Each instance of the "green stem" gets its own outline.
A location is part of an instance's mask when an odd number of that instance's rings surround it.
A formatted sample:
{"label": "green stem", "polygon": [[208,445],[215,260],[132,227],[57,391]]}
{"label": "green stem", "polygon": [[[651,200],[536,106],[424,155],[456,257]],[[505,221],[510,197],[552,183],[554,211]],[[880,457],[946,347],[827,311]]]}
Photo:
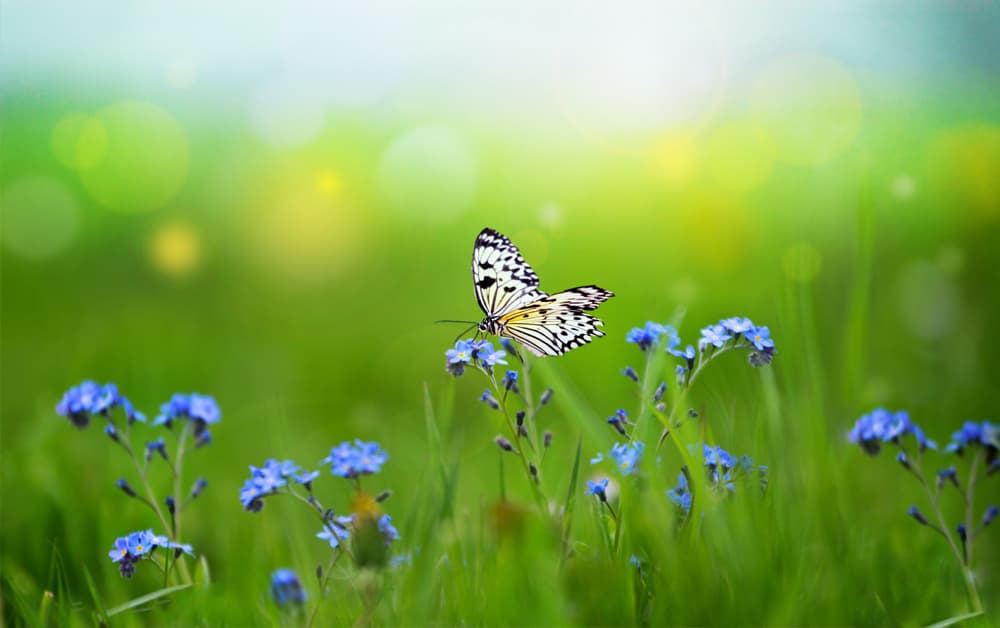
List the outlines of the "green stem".
{"label": "green stem", "polygon": [[[966,590],[970,605],[970,610],[974,612],[982,611],[982,604],[975,586],[973,575],[966,563],[965,558],[955,541],[940,509],[937,497],[932,493],[923,473],[922,468],[922,453],[918,456],[916,465],[911,465],[911,469],[926,493],[938,525],[937,529],[947,541],[961,569]],[[972,538],[967,527],[967,539]],[[906,450],[901,447],[905,455]]]}
{"label": "green stem", "polygon": [[520,434],[515,425],[510,415],[501,390],[497,383],[493,373],[488,373],[489,379],[493,387],[496,398],[513,439],[517,452],[517,457],[520,459],[529,483],[532,487],[533,495],[538,506],[543,513],[547,511],[545,505],[547,503],[541,491],[540,482],[536,482],[530,470],[526,453],[521,445],[521,441]]}
{"label": "green stem", "polygon": [[[191,420],[185,420],[183,424],[173,467],[174,475],[174,501],[175,513],[173,519],[174,523],[173,536],[175,542],[182,543],[182,516],[183,504],[180,498],[181,492],[182,472],[186,443],[190,428]],[[179,566],[186,584],[192,582],[183,554],[176,559],[175,564]]]}
{"label": "green stem", "polygon": [[323,579],[320,584],[320,590],[315,604],[306,623],[306,628],[311,628],[314,622],[321,602],[325,597],[325,593],[334,567],[339,558],[343,553],[342,548],[337,548],[333,553],[325,571]]}

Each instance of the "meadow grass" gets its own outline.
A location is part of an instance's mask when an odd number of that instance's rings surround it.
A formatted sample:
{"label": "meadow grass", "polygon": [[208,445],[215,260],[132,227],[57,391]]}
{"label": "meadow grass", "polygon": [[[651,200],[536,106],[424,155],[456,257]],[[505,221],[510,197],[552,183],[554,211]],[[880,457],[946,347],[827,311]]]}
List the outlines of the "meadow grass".
{"label": "meadow grass", "polygon": [[[248,468],[274,456],[313,468],[337,443],[357,437],[380,443],[390,457],[380,473],[364,479],[367,492],[393,491],[383,506],[402,535],[391,547],[399,566],[363,570],[338,560],[314,624],[437,625],[917,625],[961,617],[970,611],[961,570],[940,538],[905,515],[923,494],[888,451],[872,459],[845,438],[856,418],[877,405],[906,410],[942,446],[964,420],[997,419],[989,393],[998,358],[988,349],[998,306],[996,284],[995,219],[971,219],[945,183],[902,211],[883,190],[896,165],[932,176],[891,149],[892,136],[868,129],[860,148],[809,176],[781,169],[747,203],[754,211],[738,263],[699,254],[681,228],[692,220],[669,209],[681,195],[633,173],[643,170],[627,159],[569,161],[556,184],[547,184],[542,162],[512,160],[511,173],[486,178],[476,213],[441,227],[375,217],[367,251],[343,275],[304,280],[249,261],[241,229],[254,218],[210,210],[206,188],[196,186],[175,216],[197,220],[214,254],[200,274],[182,281],[166,279],[144,263],[143,237],[159,223],[153,215],[113,216],[88,206],[79,244],[64,256],[36,265],[3,253],[3,423],[2,612],[13,625],[213,625],[304,623],[321,595],[313,570],[330,559],[330,547],[316,538],[315,514],[292,499],[272,497],[260,513],[244,512],[237,495]],[[506,419],[477,399],[489,383],[474,371],[455,379],[443,367],[454,332],[429,321],[475,313],[467,266],[473,236],[482,226],[535,225],[527,208],[502,216],[500,208],[525,206],[514,179],[567,199],[583,216],[549,239],[547,260],[535,264],[546,290],[594,281],[619,295],[600,308],[609,336],[560,358],[530,361],[532,391],[555,390],[532,429],[554,433],[540,468],[540,502],[522,462],[493,444],[495,434],[510,436]],[[184,517],[185,538],[199,558],[185,562],[192,577],[164,594],[162,576],[143,565],[126,581],[106,556],[116,536],[156,525],[151,512],[113,487],[132,465],[95,426],[79,432],[54,412],[62,391],[86,378],[115,382],[147,415],[177,391],[210,393],[223,410],[212,444],[189,453],[184,474],[207,477],[209,486]],[[743,314],[770,328],[779,349],[771,365],[753,369],[742,352],[727,352],[711,362],[680,404],[670,357],[659,350],[648,368],[663,374],[634,383],[620,373],[628,364],[645,374],[645,355],[623,339],[630,328],[651,320],[675,325],[687,344],[712,320]],[[957,295],[947,328],[928,338],[909,328],[898,282],[915,259],[939,266]],[[56,117],[24,100],[6,117],[5,138],[26,150],[4,176],[55,168],[40,142]],[[766,491],[746,482],[727,498],[708,491],[700,458],[704,441],[768,467]],[[622,438],[605,422],[619,407],[638,417],[646,447],[638,475],[626,476],[589,460]],[[984,530],[976,545],[976,577],[984,613],[965,622],[993,626],[1000,617],[1000,556],[995,527]],[[344,151],[343,171],[358,178],[357,204],[377,198],[368,163],[382,132],[345,123],[335,135],[356,151]],[[284,615],[267,594],[272,571],[294,567],[310,599],[299,616]],[[352,484],[322,468],[314,490],[337,514],[351,511]],[[661,379],[668,381],[667,405],[687,417],[663,443],[648,398]],[[686,464],[698,497],[693,517],[683,518],[666,495]],[[785,248],[804,240],[823,254],[822,273],[798,273]],[[613,520],[585,484],[602,476],[621,485]],[[982,508],[1000,495],[995,474],[980,485]],[[959,521],[963,504],[949,492],[943,504],[948,521]],[[566,174],[577,169],[596,173],[583,185]],[[970,459],[942,455],[930,470]],[[498,164],[516,149],[492,145]],[[919,305],[931,309],[939,295],[928,291]],[[138,424],[141,442],[161,432]],[[806,212],[813,204],[838,210]]]}

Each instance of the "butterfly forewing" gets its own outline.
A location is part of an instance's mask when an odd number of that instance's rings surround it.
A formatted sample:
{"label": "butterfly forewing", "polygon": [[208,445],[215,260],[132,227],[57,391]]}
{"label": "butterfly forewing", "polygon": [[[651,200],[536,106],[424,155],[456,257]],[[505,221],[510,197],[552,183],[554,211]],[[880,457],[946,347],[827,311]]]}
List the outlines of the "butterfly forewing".
{"label": "butterfly forewing", "polygon": [[592,285],[575,288],[554,294],[544,296],[501,317],[506,335],[517,341],[539,356],[556,356],[583,345],[604,334],[599,328],[604,322],[586,312],[595,309],[614,294]]}
{"label": "butterfly forewing", "polygon": [[546,294],[538,290],[539,278],[531,267],[522,257],[517,247],[503,235],[491,229],[482,229],[476,240],[473,253],[472,266],[475,293],[479,306],[488,317],[500,316],[543,297]]}

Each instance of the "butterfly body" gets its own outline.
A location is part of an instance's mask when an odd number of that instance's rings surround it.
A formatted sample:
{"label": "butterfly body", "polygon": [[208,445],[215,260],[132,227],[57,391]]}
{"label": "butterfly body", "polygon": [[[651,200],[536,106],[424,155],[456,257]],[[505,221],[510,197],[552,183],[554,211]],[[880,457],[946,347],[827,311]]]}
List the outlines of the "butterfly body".
{"label": "butterfly body", "polygon": [[473,251],[472,268],[474,288],[478,304],[486,316],[477,326],[481,332],[510,338],[517,341],[538,356],[554,356],[583,345],[604,334],[599,328],[604,323],[589,313],[614,294],[594,285],[581,286],[553,294],[548,294],[538,289],[539,280],[533,269],[525,262],[516,246],[507,238],[495,230],[486,228],[478,234]]}

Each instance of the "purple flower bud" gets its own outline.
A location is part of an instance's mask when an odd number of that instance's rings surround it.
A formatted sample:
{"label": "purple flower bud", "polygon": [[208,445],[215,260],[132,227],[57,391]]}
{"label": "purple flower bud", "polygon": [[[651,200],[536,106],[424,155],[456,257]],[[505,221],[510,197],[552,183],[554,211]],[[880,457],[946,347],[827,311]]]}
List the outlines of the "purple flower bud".
{"label": "purple flower bud", "polygon": [[922,525],[928,525],[928,522],[924,516],[920,512],[916,506],[912,506],[908,509],[907,514],[913,518]]}
{"label": "purple flower bud", "polygon": [[910,469],[910,464],[907,457],[904,452],[900,451],[897,455],[896,460],[906,469]]}
{"label": "purple flower bud", "polygon": [[957,527],[956,531],[963,544],[967,541],[967,531],[965,525],[960,523]]}
{"label": "purple flower bud", "polygon": [[554,434],[550,431],[546,430],[543,435],[543,446],[546,448],[550,447],[552,440]]}
{"label": "purple flower bud", "polygon": [[937,488],[940,489],[943,487],[945,481],[951,482],[956,488],[960,488],[957,476],[957,472],[954,466],[952,466],[946,469],[939,470],[937,474]]}
{"label": "purple flower bud", "polygon": [[165,500],[165,503],[168,511],[171,515],[175,515],[176,507],[175,501],[173,497],[168,495]]}
{"label": "purple flower bud", "polygon": [[207,480],[204,478],[199,478],[194,484],[191,491],[191,498],[194,499],[200,496],[200,495],[204,490],[207,486]]}
{"label": "purple flower bud", "polygon": [[665,382],[661,382],[658,386],[654,393],[653,399],[654,403],[660,402],[664,395],[667,387]]}
{"label": "purple flower bud", "polygon": [[626,368],[622,369],[621,373],[633,381],[637,383],[639,382],[639,377],[637,373],[632,366],[627,366]]}
{"label": "purple flower bud", "polygon": [[117,442],[119,441],[119,437],[116,429],[114,425],[110,423],[108,423],[105,428],[105,434],[109,436],[112,441]]}
{"label": "purple flower bud", "polygon": [[513,447],[509,440],[508,440],[501,435],[497,435],[495,439],[497,446],[504,451],[513,452]]}
{"label": "purple flower bud", "polygon": [[521,410],[516,413],[515,417],[516,421],[516,425],[519,427],[523,426],[525,418],[525,411]]}
{"label": "purple flower bud", "polygon": [[529,463],[529,471],[533,479],[537,482],[539,481],[538,470],[536,466],[532,463]]}
{"label": "purple flower bud", "polygon": [[387,500],[392,494],[392,490],[384,490],[376,496],[375,500],[377,503],[381,503]]}
{"label": "purple flower bud", "polygon": [[982,524],[984,527],[989,525],[1000,513],[1000,509],[997,505],[992,505],[987,508],[984,514],[982,520]]}
{"label": "purple flower bud", "polygon": [[128,483],[124,478],[120,478],[116,483],[117,487],[130,497],[137,497],[136,493],[132,487]]}
{"label": "purple flower bud", "polygon": [[544,406],[544,405],[548,404],[551,399],[553,394],[553,390],[551,388],[547,388],[542,394],[540,398],[540,405]]}
{"label": "purple flower bud", "polygon": [[616,415],[607,419],[607,423],[611,425],[623,436],[627,436],[627,433],[619,418]]}
{"label": "purple flower bud", "polygon": [[494,398],[489,390],[487,390],[481,395],[480,400],[486,403],[490,407],[495,410],[498,410],[500,406],[499,405],[498,401]]}

